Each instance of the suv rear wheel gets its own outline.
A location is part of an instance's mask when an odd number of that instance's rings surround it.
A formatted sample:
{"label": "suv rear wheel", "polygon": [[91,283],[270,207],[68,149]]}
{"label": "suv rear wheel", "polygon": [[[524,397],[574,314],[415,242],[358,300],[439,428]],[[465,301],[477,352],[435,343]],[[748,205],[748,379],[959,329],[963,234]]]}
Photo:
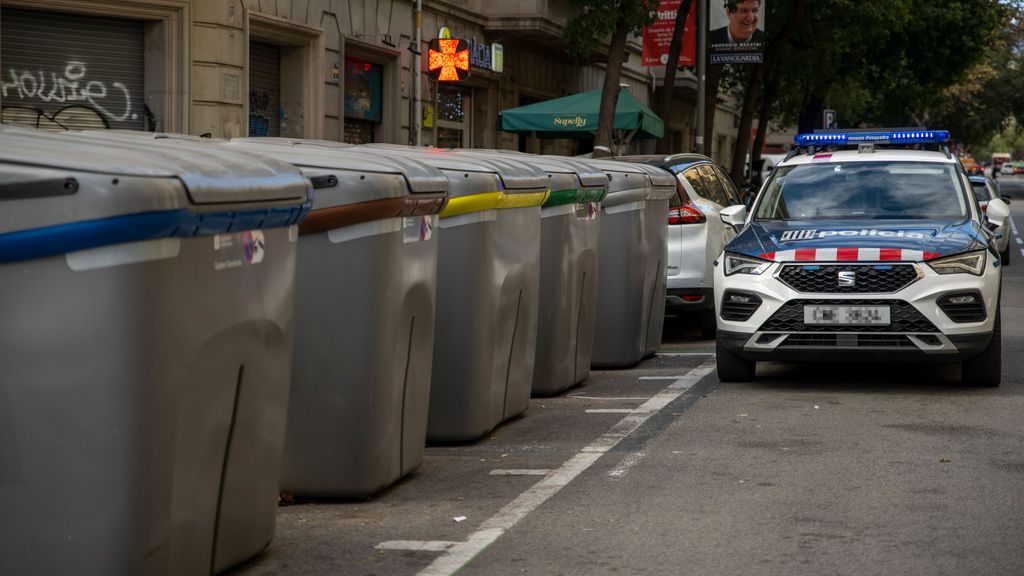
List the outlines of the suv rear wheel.
{"label": "suv rear wheel", "polygon": [[961,380],[963,384],[980,387],[998,387],[1001,382],[1001,316],[1000,307],[997,307],[996,316],[994,323],[992,335],[988,345],[982,353],[972,358],[962,361],[961,366]]}
{"label": "suv rear wheel", "polygon": [[1000,253],[1000,260],[1002,265],[1009,265],[1010,261],[1010,257],[1011,247],[1009,244],[1004,251]]}
{"label": "suv rear wheel", "polygon": [[749,381],[754,379],[756,374],[756,362],[749,360],[743,358],[725,347],[720,339],[716,339],[716,361],[717,373],[720,381],[725,382],[730,382]]}

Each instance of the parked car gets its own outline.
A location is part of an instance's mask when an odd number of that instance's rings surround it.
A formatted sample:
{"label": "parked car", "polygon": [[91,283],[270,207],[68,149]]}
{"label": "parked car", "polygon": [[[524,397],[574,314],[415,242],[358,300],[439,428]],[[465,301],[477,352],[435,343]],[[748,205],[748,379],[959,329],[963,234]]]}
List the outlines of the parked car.
{"label": "parked car", "polygon": [[[973,191],[982,213],[987,213],[989,201],[994,198],[1000,198],[1008,204],[1010,203],[1010,198],[999,194],[997,185],[990,179],[984,176],[969,176]],[[1009,234],[1005,230],[996,237],[996,245],[1000,254],[1000,259],[1003,265],[1008,265],[1010,261]]]}
{"label": "parked car", "polygon": [[1000,169],[1000,173],[1006,175],[1011,175],[1015,173],[1015,168],[1014,163],[1010,162],[1004,162]]}
{"label": "parked car", "polygon": [[697,154],[678,154],[667,156],[631,156],[617,158],[621,160],[650,164],[663,168],[676,175],[677,191],[670,204],[669,214],[666,313],[696,316],[702,337],[711,338],[715,336],[716,325],[713,278],[714,274],[713,262],[727,242],[736,235],[733,227],[725,225],[719,216],[719,211],[724,207],[741,203],[738,190],[724,170],[708,157]]}
{"label": "parked car", "polygon": [[[947,131],[904,131],[805,133],[794,139],[801,151],[779,164],[750,209],[738,204],[720,212],[725,223],[744,228],[724,249],[716,269],[715,287],[720,317],[716,340],[717,371],[722,382],[754,379],[757,361],[960,362],[961,379],[967,385],[998,386],[1002,380],[1000,294],[1002,267],[994,246],[996,233],[1006,232],[1010,208],[1000,197],[990,199],[985,215],[970,195],[963,171],[946,149]],[[928,149],[906,149],[921,144]]]}

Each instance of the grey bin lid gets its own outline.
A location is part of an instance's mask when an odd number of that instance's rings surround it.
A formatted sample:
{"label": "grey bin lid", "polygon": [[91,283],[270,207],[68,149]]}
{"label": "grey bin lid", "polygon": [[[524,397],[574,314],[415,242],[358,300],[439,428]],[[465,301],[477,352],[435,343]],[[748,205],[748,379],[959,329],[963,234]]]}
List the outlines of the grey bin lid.
{"label": "grey bin lid", "polygon": [[577,187],[587,189],[606,188],[608,184],[608,176],[603,172],[567,157],[533,155],[515,151],[506,151],[487,149],[458,149],[454,153],[500,159],[509,158],[525,163],[549,174],[552,190],[563,190]]}
{"label": "grey bin lid", "polygon": [[[330,171],[343,171],[361,174],[374,174],[399,176],[405,180],[406,193],[417,194],[446,194],[448,190],[448,179],[440,170],[413,159],[391,156],[374,155],[353,146],[330,141],[306,139],[293,139],[273,137],[236,138],[227,143],[230,147],[278,159],[303,168],[317,168]],[[396,196],[394,192],[388,193],[382,190],[365,199]],[[355,194],[362,197],[367,194]]]}
{"label": "grey bin lid", "polygon": [[676,192],[676,179],[674,175],[668,171],[660,167],[648,164],[637,163],[635,164],[648,173],[651,181],[652,190],[649,199],[652,200],[662,200],[670,198]]}
{"label": "grey bin lid", "polygon": [[[170,236],[183,237],[298,224],[308,208],[309,181],[294,167],[280,162],[265,162],[257,157],[206,147],[195,151],[141,144],[147,140],[136,136],[118,136],[101,139],[79,133],[54,133],[17,127],[0,126],[0,241],[0,262],[35,258],[110,244]],[[224,204],[197,206],[196,195],[203,199],[224,198]]]}
{"label": "grey bin lid", "polygon": [[[510,158],[475,157],[444,149],[431,149],[409,146],[381,144],[369,144],[357,147],[369,151],[410,157],[445,171],[469,173],[474,172],[492,173],[498,176],[504,193],[532,193],[548,191],[548,178],[546,173],[523,162]],[[455,190],[451,191],[455,196]]]}
{"label": "grey bin lid", "polygon": [[94,130],[69,133],[69,137],[77,136],[86,140],[101,141],[110,145],[122,144],[158,157],[175,166],[175,176],[184,182],[193,203],[202,205],[228,203],[293,200],[306,201],[309,185],[298,169],[282,161],[258,156],[213,145],[215,141],[187,135],[121,130]]}

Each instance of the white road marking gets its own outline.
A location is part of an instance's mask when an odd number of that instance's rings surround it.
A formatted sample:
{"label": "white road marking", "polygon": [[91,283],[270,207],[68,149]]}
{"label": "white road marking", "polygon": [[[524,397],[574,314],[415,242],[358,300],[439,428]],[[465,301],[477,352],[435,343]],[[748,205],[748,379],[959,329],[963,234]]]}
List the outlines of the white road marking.
{"label": "white road marking", "polygon": [[626,456],[618,466],[608,472],[608,475],[615,478],[620,478],[626,475],[630,469],[642,459],[646,455],[642,452],[635,452]]}
{"label": "white road marking", "polygon": [[604,401],[645,401],[650,398],[645,396],[641,397],[592,397],[580,395],[569,395],[568,398]]}
{"label": "white road marking", "polygon": [[680,375],[676,375],[672,376],[640,376],[638,380],[677,380],[683,377]]}
{"label": "white road marking", "polygon": [[1024,244],[1024,241],[1019,237],[1015,237],[1015,241],[1019,244]]}
{"label": "white road marking", "polygon": [[482,524],[467,540],[447,549],[419,574],[423,576],[446,576],[454,574],[520,521],[567,485],[622,440],[628,436],[651,417],[684,393],[714,369],[716,363],[709,359],[638,407],[616,424],[611,429],[519,496]]}
{"label": "white road marking", "polygon": [[386,541],[379,544],[374,548],[381,550],[420,551],[441,552],[449,549],[457,544],[457,542],[447,541],[425,541],[397,540],[395,541]]}
{"label": "white road marking", "polygon": [[666,357],[675,357],[698,356],[713,356],[716,354],[713,352],[660,352],[655,355]]}
{"label": "white road marking", "polygon": [[585,412],[589,414],[602,414],[625,413],[629,413],[633,412],[633,409],[625,408],[623,409],[587,409]]}
{"label": "white road marking", "polygon": [[1009,215],[1008,218],[1012,232],[1014,235],[1018,235],[1018,230],[1014,221]]}
{"label": "white road marking", "polygon": [[490,475],[503,476],[545,476],[550,473],[550,469],[494,469],[489,472]]}

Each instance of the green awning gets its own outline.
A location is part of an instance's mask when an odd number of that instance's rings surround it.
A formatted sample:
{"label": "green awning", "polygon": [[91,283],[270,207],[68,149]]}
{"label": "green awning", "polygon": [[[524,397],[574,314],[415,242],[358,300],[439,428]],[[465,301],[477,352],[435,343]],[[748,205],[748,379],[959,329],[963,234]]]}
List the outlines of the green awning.
{"label": "green awning", "polygon": [[[602,90],[591,91],[506,110],[500,112],[500,130],[517,133],[537,133],[539,137],[560,138],[575,138],[589,136],[596,132]],[[636,138],[661,138],[665,132],[662,120],[652,111],[624,88],[620,88],[615,117],[614,130],[626,132]]]}

